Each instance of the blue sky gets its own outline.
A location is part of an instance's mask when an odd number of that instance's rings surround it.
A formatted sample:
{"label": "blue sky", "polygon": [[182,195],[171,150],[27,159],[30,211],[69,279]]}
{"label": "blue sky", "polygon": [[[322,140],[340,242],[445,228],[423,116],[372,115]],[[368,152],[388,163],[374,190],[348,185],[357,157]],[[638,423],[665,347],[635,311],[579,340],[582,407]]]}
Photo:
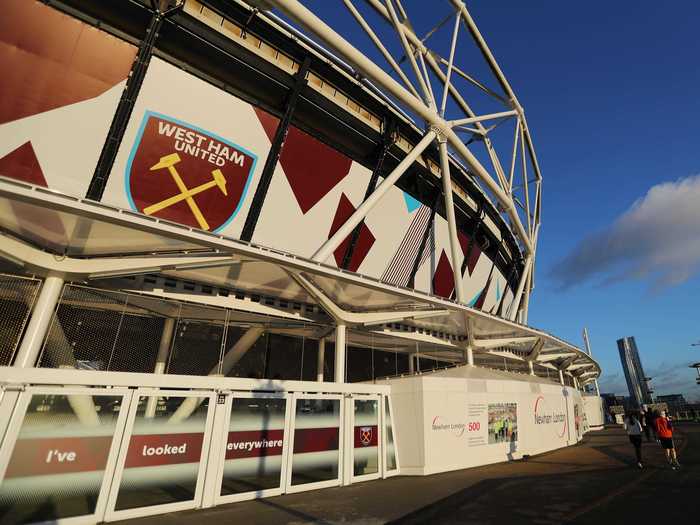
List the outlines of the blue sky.
{"label": "blue sky", "polygon": [[[655,285],[656,272],[607,283],[617,268],[607,268],[591,279],[563,289],[551,271],[589,235],[606,235],[616,219],[657,185],[700,174],[700,61],[700,49],[696,23],[700,16],[699,2],[586,2],[479,2],[467,4],[523,104],[535,139],[543,177],[543,215],[537,263],[537,288],[531,302],[530,324],[549,329],[570,341],[581,344],[581,328],[588,325],[594,354],[604,369],[601,385],[605,391],[627,393],[616,347],[616,338],[635,335],[646,373],[655,378],[656,393],[683,393],[698,398],[700,391],[687,364],[700,360],[700,349],[688,345],[700,338],[698,303],[700,284],[696,266],[687,280],[674,286]],[[674,245],[661,242],[671,232],[652,232],[643,240],[655,256],[659,250],[683,250],[683,244],[697,239],[684,239],[684,229]],[[669,195],[658,215],[667,214],[668,231],[684,221],[673,216],[675,199],[683,198],[685,187]],[[596,266],[595,256],[584,261]],[[700,230],[695,214],[694,228]]]}
{"label": "blue sky", "polygon": [[[594,354],[603,367],[602,390],[627,394],[615,342],[622,336],[635,335],[646,373],[654,378],[656,393],[679,393],[700,400],[700,386],[695,386],[695,372],[686,366],[700,359],[700,347],[689,346],[700,339],[698,307],[700,288],[700,203],[700,156],[700,43],[696,21],[700,19],[699,1],[653,2],[536,2],[476,0],[466,3],[526,111],[543,175],[543,212],[536,271],[536,289],[531,301],[529,324],[545,329],[582,346],[581,329],[588,326]],[[447,0],[403,0],[417,33],[424,34],[447,13]],[[340,2],[304,1],[333,26],[356,31]],[[489,76],[476,55],[469,55],[465,46],[466,61],[461,65],[481,80]],[[433,48],[449,46],[449,30],[442,30],[429,40]],[[351,41],[379,61],[380,57],[367,41]],[[391,33],[379,28],[383,41],[395,51]],[[463,45],[473,47],[464,31]],[[364,2],[353,2],[362,9]]]}

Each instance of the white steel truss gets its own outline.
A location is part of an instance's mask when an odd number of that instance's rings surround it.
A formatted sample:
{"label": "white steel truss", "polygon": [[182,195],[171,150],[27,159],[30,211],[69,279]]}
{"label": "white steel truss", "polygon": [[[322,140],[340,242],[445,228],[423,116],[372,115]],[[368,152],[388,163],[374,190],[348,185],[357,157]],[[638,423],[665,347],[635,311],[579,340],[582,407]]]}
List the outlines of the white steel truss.
{"label": "white steel truss", "polygon": [[[324,261],[352,230],[380,200],[386,191],[433,141],[437,141],[440,149],[440,168],[443,184],[455,283],[460,283],[459,266],[456,261],[459,252],[449,167],[449,157],[465,164],[507,221],[518,241],[524,256],[524,268],[517,287],[513,303],[507,315],[509,319],[526,322],[529,296],[534,286],[534,267],[541,212],[541,174],[523,108],[467,9],[461,0],[450,0],[451,14],[422,39],[415,33],[407,11],[398,0],[364,0],[371,10],[397,37],[402,56],[396,57],[379,34],[386,34],[387,27],[375,27],[352,0],[342,0],[348,12],[357,23],[361,34],[368,36],[389,66],[385,70],[351,42],[358,32],[345,27],[342,35],[325,23],[310,9],[297,0],[266,0],[267,7],[271,5],[318,38],[354,69],[358,76],[368,79],[383,90],[406,113],[423,121],[423,138],[397,167],[336,233],[314,254],[314,260]],[[491,88],[464,69],[465,38],[460,36],[461,26],[469,33],[473,44],[484,59],[501,92]],[[507,119],[515,123],[509,162],[502,162],[492,140],[492,131]],[[467,101],[468,95],[464,85],[475,88],[503,107],[503,111],[478,114]],[[425,44],[438,31],[451,28],[449,52],[446,57]],[[475,137],[484,144],[491,165],[485,166],[469,147]],[[456,298],[462,303],[461,285],[456,284]],[[467,131],[472,138],[466,140],[460,135]],[[454,24],[446,24],[453,17]]]}

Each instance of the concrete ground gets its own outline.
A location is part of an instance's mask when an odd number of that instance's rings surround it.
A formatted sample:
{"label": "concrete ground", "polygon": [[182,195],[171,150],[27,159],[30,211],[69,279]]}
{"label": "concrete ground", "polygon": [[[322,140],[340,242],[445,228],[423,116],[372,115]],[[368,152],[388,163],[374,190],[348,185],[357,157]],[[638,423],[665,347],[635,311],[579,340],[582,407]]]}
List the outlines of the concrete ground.
{"label": "concrete ground", "polygon": [[189,524],[314,524],[371,525],[385,523],[408,524],[499,524],[528,523],[547,524],[568,523],[601,525],[611,523],[697,523],[697,497],[700,486],[700,425],[688,424],[677,427],[676,443],[682,468],[676,471],[667,466],[660,445],[645,442],[643,446],[644,470],[636,469],[633,449],[620,426],[588,433],[579,445],[522,460],[424,477],[399,477],[342,487],[243,502],[202,510],[187,511],[122,522],[136,525]]}

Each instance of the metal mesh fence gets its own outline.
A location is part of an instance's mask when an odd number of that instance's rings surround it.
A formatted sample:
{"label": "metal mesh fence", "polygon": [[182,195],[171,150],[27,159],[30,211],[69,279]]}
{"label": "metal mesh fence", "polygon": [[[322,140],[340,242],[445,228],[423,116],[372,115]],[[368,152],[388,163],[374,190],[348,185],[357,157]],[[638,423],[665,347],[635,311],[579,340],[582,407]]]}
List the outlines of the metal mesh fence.
{"label": "metal mesh fence", "polygon": [[[220,374],[235,377],[305,380],[315,380],[318,340],[263,332],[231,367],[223,368],[224,356],[255,323],[238,323],[239,311],[132,293],[69,284],[64,287],[41,352],[38,366],[53,368],[65,367],[69,368],[148,373],[158,371],[169,374],[194,375]],[[267,316],[259,316],[260,327],[265,325]]]}
{"label": "metal mesh fence", "polygon": [[11,364],[13,360],[42,282],[38,279],[0,273],[0,366],[6,366]]}
{"label": "metal mesh fence", "polygon": [[[231,377],[254,378],[264,378],[268,376],[266,366],[269,360],[270,348],[270,337],[268,333],[264,333],[231,369],[225,375]],[[231,348],[240,338],[246,332],[247,328],[236,326],[229,326],[227,335],[226,348]]]}
{"label": "metal mesh fence", "polygon": [[[318,330],[312,326],[289,326],[293,334],[284,334],[278,320],[270,316],[123,291],[67,284],[64,288],[44,342],[38,366],[53,368],[61,367],[110,371],[196,375],[220,374],[231,377],[315,381],[317,376]],[[5,321],[0,328],[0,357],[3,365],[10,363],[41,281],[0,275],[0,311]],[[409,372],[409,354],[376,344],[370,336],[367,346],[348,345],[346,353],[346,379],[349,383],[405,374]],[[526,374],[530,371],[526,362],[477,352],[474,359],[477,366]],[[414,361],[416,372],[427,372],[450,365],[423,353]],[[327,340],[323,374],[326,381],[334,381],[334,344]],[[536,365],[535,372],[540,377],[551,376],[556,382],[558,375]],[[251,327],[259,327],[260,336],[247,337]],[[223,359],[231,351],[240,353],[240,359]],[[237,344],[245,336],[244,348],[237,348]]]}
{"label": "metal mesh fence", "polygon": [[136,372],[149,372],[153,371],[165,317],[158,312],[163,309],[162,301],[154,298],[147,298],[116,291],[97,289],[74,285],[65,285],[58,307],[53,317],[39,360],[39,366],[52,368],[63,367],[83,369]]}
{"label": "metal mesh fence", "polygon": [[226,326],[228,315],[227,310],[197,305],[181,305],[180,309],[167,368],[167,373],[175,374],[192,375],[220,374],[226,336]]}
{"label": "metal mesh fence", "polygon": [[226,311],[222,309],[184,305],[180,302],[110,290],[105,290],[66,284],[43,346],[38,366],[149,373],[154,371],[161,346],[167,362],[166,372],[184,374],[206,374],[219,364],[221,354]]}

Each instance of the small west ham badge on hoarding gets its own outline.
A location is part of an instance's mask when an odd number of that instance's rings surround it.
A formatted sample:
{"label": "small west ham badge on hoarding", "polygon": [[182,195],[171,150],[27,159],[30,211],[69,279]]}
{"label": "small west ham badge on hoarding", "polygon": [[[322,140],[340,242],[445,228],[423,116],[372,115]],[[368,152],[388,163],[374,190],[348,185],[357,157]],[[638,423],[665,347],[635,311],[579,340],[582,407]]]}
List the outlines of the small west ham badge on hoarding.
{"label": "small west ham badge on hoarding", "polygon": [[246,196],[258,156],[221,137],[194,126],[158,113],[146,111],[126,167],[126,193],[132,208],[142,213],[210,231],[220,231],[237,215]]}
{"label": "small west ham badge on hoarding", "polygon": [[372,438],[372,427],[361,427],[360,430],[360,440],[363,446],[367,446],[371,444]]}

